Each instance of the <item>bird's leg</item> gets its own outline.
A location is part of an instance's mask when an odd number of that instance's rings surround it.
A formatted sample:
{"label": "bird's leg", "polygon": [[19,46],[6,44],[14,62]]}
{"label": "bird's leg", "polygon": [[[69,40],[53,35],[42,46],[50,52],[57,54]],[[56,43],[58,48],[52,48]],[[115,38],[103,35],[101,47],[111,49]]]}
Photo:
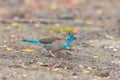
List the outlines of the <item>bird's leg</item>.
{"label": "bird's leg", "polygon": [[55,54],[51,51],[48,52],[55,58],[57,55]]}
{"label": "bird's leg", "polygon": [[44,54],[48,53],[48,49],[47,51],[43,46],[39,48],[41,48],[41,54],[43,54],[46,53]]}

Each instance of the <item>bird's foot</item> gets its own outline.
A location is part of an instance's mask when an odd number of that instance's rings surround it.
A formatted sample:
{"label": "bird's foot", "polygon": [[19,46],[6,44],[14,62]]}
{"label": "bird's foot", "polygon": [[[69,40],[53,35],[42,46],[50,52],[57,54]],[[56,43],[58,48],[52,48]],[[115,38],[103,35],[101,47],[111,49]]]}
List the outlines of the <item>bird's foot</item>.
{"label": "bird's foot", "polygon": [[55,58],[58,56],[51,51],[48,52]]}

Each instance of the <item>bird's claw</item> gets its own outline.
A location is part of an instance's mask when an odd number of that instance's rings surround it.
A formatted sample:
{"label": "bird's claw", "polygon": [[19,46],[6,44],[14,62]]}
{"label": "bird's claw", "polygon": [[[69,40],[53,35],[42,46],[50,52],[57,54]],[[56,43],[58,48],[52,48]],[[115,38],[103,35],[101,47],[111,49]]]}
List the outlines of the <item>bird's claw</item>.
{"label": "bird's claw", "polygon": [[55,54],[51,51],[48,52],[55,58],[57,55]]}

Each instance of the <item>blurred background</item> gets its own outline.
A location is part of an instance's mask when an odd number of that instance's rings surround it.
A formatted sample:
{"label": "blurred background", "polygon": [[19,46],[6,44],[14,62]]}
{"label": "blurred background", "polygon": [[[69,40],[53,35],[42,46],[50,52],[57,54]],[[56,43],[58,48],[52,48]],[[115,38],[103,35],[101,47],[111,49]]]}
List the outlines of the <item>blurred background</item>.
{"label": "blurred background", "polygon": [[[0,79],[3,80],[40,80],[38,79],[45,80],[119,80],[120,78],[120,40],[120,0],[0,0]],[[64,50],[59,53],[62,53],[57,55],[60,57],[56,58],[50,57],[49,54],[41,54],[42,50],[40,50],[40,45],[35,45],[24,43],[23,39],[39,39],[48,37],[53,36],[57,36],[62,38],[65,36],[61,34],[65,34],[68,33],[72,31],[77,39],[70,47],[74,50]]]}
{"label": "blurred background", "polygon": [[107,18],[110,14],[112,16],[110,17],[115,17],[120,12],[119,7],[120,7],[119,2],[119,0],[102,0],[0,0],[0,19],[4,19],[7,18],[11,19],[18,18],[24,18],[28,19],[35,18],[62,18],[68,16],[66,17],[71,19],[76,18],[80,18],[84,17],[89,18],[101,18],[101,16],[105,16],[105,14]]}
{"label": "blurred background", "polygon": [[[0,22],[14,22],[14,20],[18,21],[19,22],[30,22],[32,21],[36,23],[37,22],[39,22],[46,25],[46,24],[51,23],[48,25],[53,24],[54,26],[58,26],[67,27],[65,26],[72,27],[78,27],[74,29],[76,30],[72,32],[79,33],[80,29],[79,28],[84,28],[80,31],[85,30],[92,30],[87,28],[83,29],[85,28],[82,27],[97,27],[97,29],[112,27],[114,28],[117,27],[120,22],[120,15],[119,17],[120,9],[119,10],[120,6],[119,0],[81,0],[0,0]],[[71,31],[71,27],[69,31],[69,28],[67,32]],[[35,24],[35,25],[40,26],[42,25]],[[59,33],[59,30],[55,30],[58,31]]]}

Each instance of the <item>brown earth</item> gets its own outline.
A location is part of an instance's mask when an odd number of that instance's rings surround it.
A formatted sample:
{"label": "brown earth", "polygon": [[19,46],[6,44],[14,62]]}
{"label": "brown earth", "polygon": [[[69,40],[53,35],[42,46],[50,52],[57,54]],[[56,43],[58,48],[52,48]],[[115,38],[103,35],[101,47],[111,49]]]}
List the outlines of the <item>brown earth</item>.
{"label": "brown earth", "polygon": [[[79,0],[83,2],[73,4],[67,0],[63,0],[64,4],[61,3],[55,0],[50,1],[44,0],[45,4],[41,6],[33,6],[37,3],[35,0],[34,4],[25,3],[24,1],[20,0],[13,0],[11,1],[7,0],[1,1],[0,2],[0,17],[1,21],[0,26],[0,80],[120,80],[120,33],[119,35],[120,29],[120,1],[118,0]],[[29,39],[39,39],[44,37],[53,36],[60,36],[64,35],[60,32],[56,33],[51,29],[58,26],[65,27],[69,27],[80,28],[79,32],[77,31],[75,35],[77,38],[70,47],[73,50],[64,50],[60,51],[57,57],[53,58],[50,54],[46,54],[42,53],[39,45],[21,42],[24,38]],[[26,51],[22,51],[26,49],[30,49]],[[42,1],[38,4],[43,4]],[[50,29],[46,29],[48,26]],[[52,4],[56,3],[57,5]],[[67,6],[64,5],[67,4]]]}

